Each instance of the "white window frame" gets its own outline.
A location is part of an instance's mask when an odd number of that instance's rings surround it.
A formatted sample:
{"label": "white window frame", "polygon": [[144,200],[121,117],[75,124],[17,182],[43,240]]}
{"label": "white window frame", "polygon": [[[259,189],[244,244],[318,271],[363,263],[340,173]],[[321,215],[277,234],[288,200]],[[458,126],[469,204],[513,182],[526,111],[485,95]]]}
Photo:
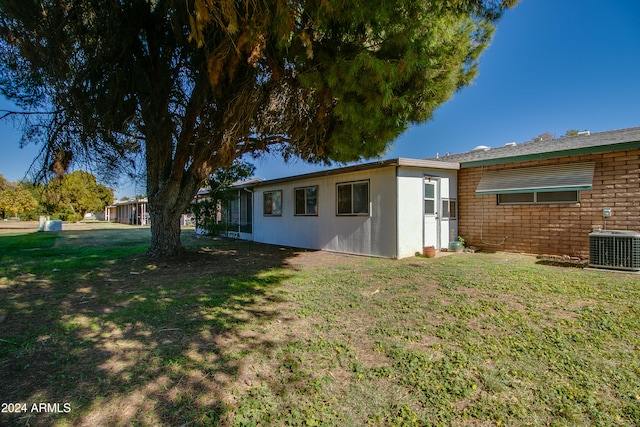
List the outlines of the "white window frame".
{"label": "white window frame", "polygon": [[[426,177],[423,183],[424,189],[424,197],[423,210],[424,215],[434,217],[437,215],[438,208],[437,203],[438,196],[437,192],[438,184],[437,180],[432,181],[433,177]],[[427,185],[433,186],[433,195],[428,196],[426,191]],[[433,208],[428,211],[428,207]]]}

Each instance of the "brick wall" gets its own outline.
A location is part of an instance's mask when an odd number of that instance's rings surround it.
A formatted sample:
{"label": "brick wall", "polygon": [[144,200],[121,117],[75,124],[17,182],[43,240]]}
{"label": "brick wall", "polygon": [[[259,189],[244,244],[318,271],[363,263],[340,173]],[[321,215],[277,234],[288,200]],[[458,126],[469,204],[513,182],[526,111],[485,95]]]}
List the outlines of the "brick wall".
{"label": "brick wall", "polygon": [[[488,250],[575,256],[589,258],[589,234],[595,226],[603,226],[602,207],[612,208],[612,216],[607,219],[607,229],[640,231],[640,149],[574,156],[560,158],[460,169],[458,182],[459,214],[459,234],[465,238],[467,244]],[[482,171],[508,169],[595,161],[595,167],[592,190],[580,192],[580,202],[568,204],[498,205],[496,195],[475,195]]]}

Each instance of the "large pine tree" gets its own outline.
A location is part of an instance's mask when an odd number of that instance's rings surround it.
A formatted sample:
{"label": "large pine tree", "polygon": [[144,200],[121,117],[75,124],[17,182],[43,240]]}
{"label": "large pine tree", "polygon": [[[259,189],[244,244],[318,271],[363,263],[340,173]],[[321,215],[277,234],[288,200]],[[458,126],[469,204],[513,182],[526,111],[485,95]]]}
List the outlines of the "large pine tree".
{"label": "large pine tree", "polygon": [[29,112],[43,111],[40,120],[31,119],[25,131],[28,138],[41,138],[43,166],[62,174],[74,161],[100,161],[113,171],[143,153],[152,227],[151,255],[171,255],[181,248],[179,218],[204,179],[215,170],[248,153],[279,152],[286,158],[296,156],[310,162],[352,161],[379,155],[409,124],[429,120],[434,109],[474,78],[478,58],[490,39],[497,18],[518,0],[398,0],[390,1],[298,0],[0,0],[0,91]]}

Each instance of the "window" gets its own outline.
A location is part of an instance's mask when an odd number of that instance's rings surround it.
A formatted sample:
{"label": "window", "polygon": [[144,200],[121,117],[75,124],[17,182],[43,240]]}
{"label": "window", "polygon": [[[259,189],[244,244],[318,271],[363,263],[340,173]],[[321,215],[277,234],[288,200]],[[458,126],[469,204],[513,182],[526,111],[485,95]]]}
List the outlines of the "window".
{"label": "window", "polygon": [[558,191],[556,192],[540,192],[536,193],[536,203],[577,203],[579,200],[579,191]]}
{"label": "window", "polygon": [[556,191],[554,192],[538,192],[520,193],[498,194],[497,199],[499,205],[520,204],[542,204],[565,203],[575,203],[579,202],[579,191]]}
{"label": "window", "polygon": [[277,190],[275,191],[265,191],[263,194],[263,214],[266,216],[282,216],[282,190]]}
{"label": "window", "polygon": [[309,186],[311,187],[297,188],[295,190],[295,215],[318,216],[318,186]]}
{"label": "window", "polygon": [[435,182],[428,181],[430,182],[425,182],[424,195],[424,211],[425,215],[436,215],[436,205],[435,190],[436,186]]}
{"label": "window", "polygon": [[453,220],[457,219],[457,201],[450,199],[442,199],[442,218]]}
{"label": "window", "polygon": [[337,184],[337,215],[369,215],[369,181],[360,181],[351,183]]}
{"label": "window", "polygon": [[510,194],[498,194],[497,199],[498,197],[498,204],[526,204],[535,202],[534,193],[514,193]]}

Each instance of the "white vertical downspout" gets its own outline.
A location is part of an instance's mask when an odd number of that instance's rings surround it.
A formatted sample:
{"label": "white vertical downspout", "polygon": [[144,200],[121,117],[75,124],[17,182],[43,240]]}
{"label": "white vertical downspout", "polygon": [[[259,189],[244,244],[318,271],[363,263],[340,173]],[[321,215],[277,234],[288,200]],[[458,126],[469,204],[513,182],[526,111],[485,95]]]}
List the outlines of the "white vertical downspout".
{"label": "white vertical downspout", "polygon": [[399,249],[400,225],[400,214],[399,191],[400,191],[399,184],[399,166],[395,166],[395,182],[396,186],[395,203],[396,207],[395,230],[395,258],[398,259],[400,258]]}

